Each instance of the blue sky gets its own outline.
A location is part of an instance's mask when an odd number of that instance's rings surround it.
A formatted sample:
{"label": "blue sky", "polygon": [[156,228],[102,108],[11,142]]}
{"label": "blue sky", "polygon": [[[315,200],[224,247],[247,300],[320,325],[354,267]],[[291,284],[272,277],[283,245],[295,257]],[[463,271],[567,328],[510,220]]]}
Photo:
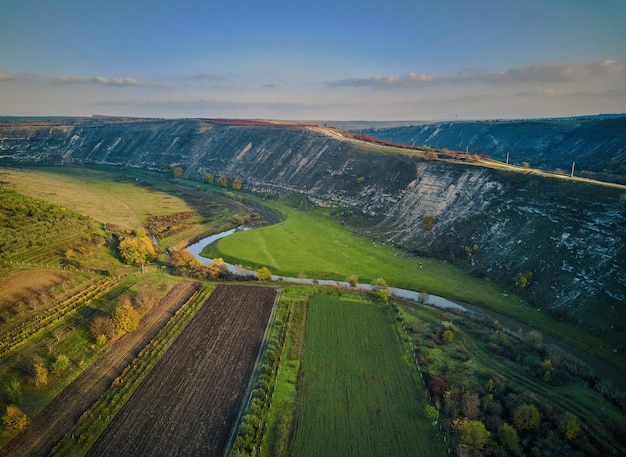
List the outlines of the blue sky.
{"label": "blue sky", "polygon": [[20,0],[4,5],[0,17],[0,115],[110,115],[172,117],[219,117],[338,120],[415,120],[521,118],[626,112],[626,0],[549,0],[398,0],[242,1],[156,0],[150,1]]}

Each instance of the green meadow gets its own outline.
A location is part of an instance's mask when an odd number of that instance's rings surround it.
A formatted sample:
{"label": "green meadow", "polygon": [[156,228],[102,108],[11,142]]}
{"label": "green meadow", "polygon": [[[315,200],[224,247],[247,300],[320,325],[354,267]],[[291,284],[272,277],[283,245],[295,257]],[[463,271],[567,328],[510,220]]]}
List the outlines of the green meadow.
{"label": "green meadow", "polygon": [[529,306],[514,293],[507,293],[497,284],[470,275],[462,269],[440,260],[429,258],[417,258],[385,245],[376,244],[354,234],[344,226],[316,211],[306,212],[286,206],[279,206],[286,219],[272,226],[237,233],[219,240],[206,248],[202,254],[210,258],[221,257],[228,262],[256,268],[266,266],[276,275],[282,276],[342,280],[351,275],[357,275],[363,284],[380,277],[384,278],[389,286],[404,288],[441,296],[498,312],[543,331],[606,361],[626,373],[626,362],[611,350],[608,342],[585,331],[573,323],[558,321],[547,314]]}
{"label": "green meadow", "polygon": [[293,437],[290,443],[289,455],[294,457],[315,456],[432,456],[445,454],[443,441],[423,412],[427,403],[425,387],[415,381],[415,370],[403,358],[402,351],[387,307],[367,301],[316,294],[310,301],[307,314],[305,346],[302,357],[300,376],[296,398]]}

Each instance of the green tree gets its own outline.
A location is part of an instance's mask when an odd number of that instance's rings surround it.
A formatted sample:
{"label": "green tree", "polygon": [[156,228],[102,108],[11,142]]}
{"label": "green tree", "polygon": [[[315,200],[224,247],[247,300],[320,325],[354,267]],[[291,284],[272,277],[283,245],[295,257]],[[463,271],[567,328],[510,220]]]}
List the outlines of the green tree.
{"label": "green tree", "polygon": [[388,286],[385,280],[381,277],[374,279],[371,283],[371,285],[375,286],[375,288],[387,288]]}
{"label": "green tree", "polygon": [[426,416],[429,420],[434,421],[438,420],[439,415],[439,411],[433,406],[431,405],[427,405],[424,411]]}
{"label": "green tree", "polygon": [[389,290],[386,288],[381,288],[376,290],[376,296],[379,301],[383,303],[388,303],[389,295]]}
{"label": "green tree", "polygon": [[205,182],[212,185],[213,183],[214,185],[215,178],[213,174],[211,173],[205,173],[203,178]]}
{"label": "green tree", "polygon": [[47,384],[48,376],[48,370],[43,363],[37,362],[33,365],[33,377],[35,384],[38,388],[40,386],[44,386]]}
{"label": "green tree", "polygon": [[431,215],[427,215],[421,220],[420,225],[424,230],[428,230],[432,229],[432,228],[436,222],[436,221],[435,217]]}
{"label": "green tree", "polygon": [[516,408],[513,414],[513,423],[514,427],[518,430],[530,430],[535,428],[539,425],[540,421],[540,413],[534,405],[523,404]]}
{"label": "green tree", "polygon": [[28,423],[28,419],[25,413],[22,412],[17,406],[13,405],[8,405],[6,411],[6,412],[2,419],[4,424],[6,428],[9,432],[14,433],[18,432],[25,428]]}
{"label": "green tree", "polygon": [[52,363],[50,372],[51,371],[53,374],[57,375],[61,373],[68,368],[70,361],[68,357],[64,354],[59,354],[54,362]]}
{"label": "green tree", "polygon": [[482,422],[478,420],[471,420],[464,426],[461,435],[461,446],[473,451],[478,451],[483,449],[489,440],[491,434],[486,428]]}
{"label": "green tree", "polygon": [[19,405],[23,401],[23,396],[22,383],[16,378],[12,378],[5,386],[4,390],[7,398],[11,403]]}
{"label": "green tree", "polygon": [[178,165],[180,166],[175,166],[172,171],[173,176],[176,178],[182,176],[183,172],[184,171],[182,166]]}
{"label": "green tree", "polygon": [[351,275],[347,277],[346,280],[349,284],[352,287],[356,287],[358,283],[358,276],[356,275]]}
{"label": "green tree", "polygon": [[565,412],[559,417],[558,422],[558,427],[560,431],[564,434],[567,440],[572,440],[578,436],[580,429],[577,418],[575,415],[570,412]]}
{"label": "green tree", "polygon": [[533,276],[533,272],[529,271],[525,271],[527,272],[521,272],[517,274],[513,277],[514,283],[515,286],[519,288],[523,289],[527,287],[531,284],[531,281]]}
{"label": "green tree", "polygon": [[441,340],[446,344],[450,344],[453,342],[454,338],[454,333],[449,329],[448,329],[444,331],[441,336]]}
{"label": "green tree", "polygon": [[510,451],[515,452],[519,449],[519,438],[515,429],[508,424],[504,423],[497,428],[497,438],[500,443],[505,449]]}
{"label": "green tree", "polygon": [[217,184],[221,187],[227,188],[229,184],[229,178],[225,176],[220,176],[218,179]]}
{"label": "green tree", "polygon": [[256,269],[256,274],[259,281],[268,281],[272,279],[272,275],[270,270],[266,267],[262,267],[257,270]]}
{"label": "green tree", "polygon": [[137,327],[139,322],[139,318],[138,314],[132,306],[128,304],[124,304],[116,307],[112,314],[112,318],[119,333],[122,334],[134,331]]}
{"label": "green tree", "polygon": [[120,242],[118,247],[120,255],[125,263],[137,265],[145,263],[156,258],[156,253],[152,241],[146,236],[142,237],[127,237]]}

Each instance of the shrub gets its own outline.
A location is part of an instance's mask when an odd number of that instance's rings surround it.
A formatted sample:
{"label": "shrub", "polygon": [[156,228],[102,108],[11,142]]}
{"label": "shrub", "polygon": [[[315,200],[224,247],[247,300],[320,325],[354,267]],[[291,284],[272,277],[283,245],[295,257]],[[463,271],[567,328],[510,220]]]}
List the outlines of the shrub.
{"label": "shrub", "polygon": [[540,413],[534,405],[523,404],[514,410],[513,416],[513,424],[517,430],[530,430],[535,428],[539,425],[540,419]]}
{"label": "shrub", "polygon": [[137,328],[139,322],[139,318],[138,314],[132,306],[128,304],[119,306],[112,312],[112,318],[119,333],[124,334],[133,331]]}
{"label": "shrub", "polygon": [[573,440],[578,434],[580,429],[578,424],[577,417],[573,414],[569,412],[565,412],[559,417],[558,421],[558,425],[559,429],[564,435],[567,440]]}
{"label": "shrub", "polygon": [[6,410],[6,414],[2,418],[4,424],[7,430],[13,433],[18,432],[25,428],[28,422],[28,419],[25,413],[22,412],[17,406],[13,405],[9,405]]}
{"label": "shrub", "polygon": [[33,365],[33,379],[36,387],[44,386],[47,384],[48,374],[48,370],[43,363],[38,362]]}
{"label": "shrub", "polygon": [[64,354],[59,354],[56,359],[52,364],[51,368],[51,372],[56,375],[57,375],[61,373],[68,368],[70,361],[68,357]]}
{"label": "shrub", "polygon": [[441,340],[446,344],[450,344],[452,343],[454,339],[454,335],[452,331],[448,329],[443,332],[441,336]]}
{"label": "shrub", "polygon": [[519,449],[519,438],[515,429],[509,425],[505,423],[500,426],[497,431],[497,438],[500,443],[505,449],[515,452]]}

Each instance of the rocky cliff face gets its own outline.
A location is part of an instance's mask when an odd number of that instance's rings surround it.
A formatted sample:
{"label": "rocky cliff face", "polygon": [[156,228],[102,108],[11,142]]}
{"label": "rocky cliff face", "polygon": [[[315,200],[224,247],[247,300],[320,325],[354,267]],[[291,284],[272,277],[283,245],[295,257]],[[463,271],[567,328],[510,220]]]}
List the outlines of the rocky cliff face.
{"label": "rocky cliff face", "polygon": [[510,284],[515,273],[533,271],[533,286],[528,289],[528,298],[539,306],[566,310],[569,315],[581,317],[615,315],[617,324],[623,326],[626,301],[626,193],[623,189],[566,180],[437,161],[429,162],[415,156],[385,152],[380,148],[361,146],[319,128],[307,127],[228,125],[195,120],[124,123],[87,123],[72,125],[0,125],[0,160],[62,163],[87,162],[159,169],[182,165],[185,177],[200,180],[205,173],[243,179],[245,188],[255,192],[276,194],[291,191],[303,193],[316,203],[350,208],[358,217],[346,219],[373,238],[421,254],[433,255],[454,261],[475,274]]}
{"label": "rocky cliff face", "polygon": [[425,145],[435,148],[445,148],[488,155],[498,160],[504,160],[509,152],[511,163],[522,164],[525,160],[533,166],[549,170],[559,168],[569,171],[573,161],[577,161],[577,169],[602,173],[608,167],[610,172],[624,174],[626,165],[626,114],[622,117],[550,119],[542,120],[443,122],[401,127],[364,129],[362,133],[384,140],[421,146]]}

